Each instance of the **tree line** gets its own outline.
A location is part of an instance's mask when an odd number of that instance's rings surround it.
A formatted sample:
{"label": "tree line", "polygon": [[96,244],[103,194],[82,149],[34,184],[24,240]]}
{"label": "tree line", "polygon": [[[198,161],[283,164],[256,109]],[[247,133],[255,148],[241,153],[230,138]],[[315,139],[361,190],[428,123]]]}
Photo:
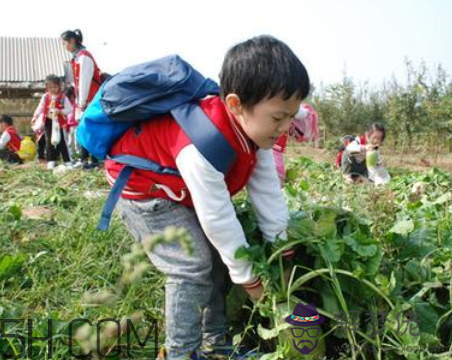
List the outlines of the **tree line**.
{"label": "tree line", "polygon": [[402,152],[415,150],[421,147],[437,153],[441,151],[452,152],[452,82],[441,64],[431,71],[423,62],[416,68],[411,61],[406,58],[406,81],[402,82],[393,77],[390,81],[386,81],[379,87],[370,86],[369,83],[357,84],[350,76],[344,75],[342,81],[315,90],[311,99],[319,114],[322,137],[325,146],[338,141],[340,137],[346,134],[360,134],[364,132],[368,125],[374,122],[381,122],[387,127],[388,144]]}

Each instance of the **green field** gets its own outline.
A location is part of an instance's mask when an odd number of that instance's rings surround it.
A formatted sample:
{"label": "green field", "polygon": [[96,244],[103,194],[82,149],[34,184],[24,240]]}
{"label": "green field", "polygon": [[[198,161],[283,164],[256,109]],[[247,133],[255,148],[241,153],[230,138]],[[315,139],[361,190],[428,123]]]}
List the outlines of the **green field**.
{"label": "green field", "polygon": [[[268,294],[256,304],[244,298],[235,286],[229,297],[228,311],[236,341],[260,349],[267,359],[295,359],[284,341],[285,328],[274,312],[284,302],[313,302],[326,320],[322,326],[326,353],[317,353],[329,359],[451,359],[452,327],[452,175],[434,168],[421,174],[390,168],[393,179],[387,187],[356,187],[344,184],[341,177],[330,165],[315,163],[305,157],[289,162],[289,180],[284,189],[292,214],[288,239],[298,250],[293,264],[284,263],[279,254],[286,244],[263,247],[250,205],[244,193],[236,199],[238,213],[252,246],[252,251],[240,251],[239,256],[246,256],[256,263],[255,269],[265,281]],[[31,319],[33,337],[47,337],[48,319],[52,319],[52,358],[69,359],[69,323],[75,319],[89,319],[94,326],[85,326],[79,321],[73,325],[73,354],[95,350],[98,337],[103,352],[112,358],[153,359],[155,328],[143,350],[133,336],[127,353],[127,336],[123,334],[119,351],[116,324],[110,322],[100,326],[100,337],[96,335],[96,325],[100,319],[117,319],[122,329],[126,329],[126,318],[132,319],[141,341],[157,319],[159,347],[164,343],[164,278],[148,262],[140,246],[135,243],[116,216],[108,233],[97,231],[96,225],[108,189],[102,171],[90,173],[77,171],[56,175],[33,166],[20,169],[2,167],[0,171],[0,248],[0,319]],[[29,350],[33,359],[50,359],[47,340],[34,340]],[[22,349],[20,339],[4,336],[0,340],[0,351],[18,355]],[[27,321],[6,323],[4,334],[28,335]],[[338,314],[357,319],[353,326],[341,327],[337,320]],[[366,313],[385,314],[387,320],[380,324],[367,320]],[[281,278],[283,269],[294,265],[291,282],[287,285]],[[419,347],[419,351],[383,350],[390,346]],[[418,325],[412,335],[408,325]],[[367,345],[375,347],[372,351],[363,350]],[[408,323],[409,312],[416,321]],[[382,331],[373,337],[376,328]]]}

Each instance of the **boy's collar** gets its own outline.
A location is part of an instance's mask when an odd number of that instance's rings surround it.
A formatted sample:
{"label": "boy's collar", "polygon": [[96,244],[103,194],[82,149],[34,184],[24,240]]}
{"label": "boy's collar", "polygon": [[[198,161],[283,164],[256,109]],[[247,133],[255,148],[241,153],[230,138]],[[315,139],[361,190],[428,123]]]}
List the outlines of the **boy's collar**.
{"label": "boy's collar", "polygon": [[232,126],[239,132],[241,137],[245,140],[249,148],[255,151],[260,148],[248,137],[248,136],[243,129],[241,125],[234,115],[233,115],[227,107],[223,102],[228,117],[230,121]]}

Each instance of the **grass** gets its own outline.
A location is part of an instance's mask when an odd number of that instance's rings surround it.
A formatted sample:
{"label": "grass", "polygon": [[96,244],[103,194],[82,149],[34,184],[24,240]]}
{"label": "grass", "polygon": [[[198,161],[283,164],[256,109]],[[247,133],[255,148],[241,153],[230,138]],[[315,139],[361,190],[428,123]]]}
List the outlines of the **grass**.
{"label": "grass", "polygon": [[[142,325],[150,325],[150,319],[158,319],[162,325],[164,302],[164,278],[151,268],[138,283],[121,286],[121,279],[124,269],[121,259],[129,253],[133,240],[119,221],[113,221],[109,232],[100,232],[96,228],[104,198],[85,198],[84,192],[107,189],[102,172],[71,172],[58,177],[37,167],[26,169],[0,172],[1,203],[0,220],[2,231],[0,235],[1,257],[7,256],[18,261],[19,266],[0,282],[0,313],[2,318],[33,318],[33,327],[38,332],[46,332],[48,317],[62,325],[53,330],[53,334],[68,334],[68,322],[78,318],[88,319],[95,324],[98,320],[106,318],[120,319],[139,311],[144,315]],[[110,292],[113,299],[115,293],[119,301],[108,304],[91,305],[84,302],[85,293],[100,291]],[[42,346],[38,346],[34,358],[45,359],[47,354]],[[26,216],[27,210],[39,207],[32,220]],[[54,342],[57,347],[65,347],[67,355],[68,348],[64,339]],[[45,216],[40,219],[40,210]],[[13,328],[8,324],[10,333]]]}
{"label": "grass", "polygon": [[[53,357],[69,358],[69,325],[72,320],[83,318],[91,321],[94,327],[84,326],[81,321],[74,325],[74,353],[87,352],[96,348],[96,325],[99,320],[108,318],[120,320],[120,327],[124,328],[125,318],[132,318],[142,340],[156,319],[159,325],[158,344],[164,344],[164,277],[151,266],[145,267],[147,260],[119,219],[113,219],[109,232],[99,232],[96,227],[108,188],[103,172],[86,172],[76,171],[55,175],[34,164],[12,169],[3,164],[0,168],[0,277],[0,319],[33,319],[33,336],[47,336],[48,319],[52,319]],[[450,190],[446,177],[431,170],[432,175],[409,173],[404,170],[392,169],[393,180],[389,189],[373,189],[345,186],[338,175],[331,172],[329,167],[303,161],[292,163],[288,169],[294,169],[292,184],[285,189],[292,209],[314,206],[346,206],[370,226],[374,238],[379,240],[385,255],[378,277],[369,280],[358,268],[345,271],[345,266],[332,272],[328,264],[317,267],[317,271],[332,278],[334,295],[340,300],[340,306],[345,309],[349,308],[350,288],[343,287],[345,283],[357,284],[352,277],[359,278],[368,290],[379,296],[393,307],[396,298],[422,297],[438,310],[437,294],[444,305],[444,289],[450,286],[441,274],[435,276],[434,271],[440,271],[442,258],[436,252],[425,255],[416,271],[428,269],[429,278],[443,281],[443,289],[428,288],[423,285],[425,281],[415,282],[405,273],[405,262],[411,254],[398,242],[408,238],[414,248],[424,251],[420,242],[413,235],[391,234],[391,229],[401,216],[410,216],[416,225],[417,237],[429,244],[450,244],[450,239],[446,239],[452,232],[450,199],[444,198],[442,203],[434,204]],[[116,325],[110,323],[101,326],[101,346],[104,351],[114,355],[118,349]],[[419,179],[430,182],[426,198],[419,203],[408,200],[411,185]],[[145,349],[141,349],[137,341],[132,338],[130,359],[154,358],[155,350],[151,336]],[[50,359],[46,341],[33,341],[31,359]],[[0,336],[0,351],[20,353],[20,342],[16,339]],[[391,276],[392,266],[407,279],[402,285],[404,290],[395,296]],[[292,288],[304,287],[319,274],[309,271],[306,275],[293,279]],[[6,333],[27,334],[26,322],[6,324]],[[443,308],[437,326],[443,326],[451,322],[450,305]],[[245,319],[247,331],[254,335],[252,319]],[[318,248],[319,239],[312,238],[312,243],[306,243],[313,251]],[[327,228],[318,227],[316,236],[326,236]],[[126,358],[124,346],[122,354],[112,358]],[[399,264],[391,263],[391,257],[398,258]],[[345,265],[350,254],[343,253]],[[124,335],[121,339],[122,346],[127,341]],[[310,294],[316,291],[310,283]],[[351,353],[352,357],[357,358],[357,353]]]}

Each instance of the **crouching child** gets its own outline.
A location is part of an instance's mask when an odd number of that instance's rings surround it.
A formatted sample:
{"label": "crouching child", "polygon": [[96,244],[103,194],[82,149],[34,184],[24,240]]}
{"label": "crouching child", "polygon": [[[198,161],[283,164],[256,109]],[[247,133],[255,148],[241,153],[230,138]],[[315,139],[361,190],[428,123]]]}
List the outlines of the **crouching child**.
{"label": "crouching child", "polygon": [[379,149],[383,143],[386,136],[386,131],[384,125],[377,123],[372,123],[364,135],[359,137],[353,137],[346,146],[343,152],[338,155],[340,162],[340,166],[346,181],[352,183],[365,183],[370,181],[377,185],[389,182],[390,176],[384,168],[381,161]]}
{"label": "crouching child", "polygon": [[22,140],[16,129],[13,124],[13,118],[7,115],[0,115],[0,129],[2,132],[0,139],[0,159],[8,163],[17,164],[21,164],[22,160],[18,153],[20,149]]}
{"label": "crouching child", "polygon": [[[228,343],[228,329],[225,316],[225,283],[227,274],[235,284],[241,284],[251,297],[260,298],[263,292],[262,281],[254,276],[251,262],[235,258],[235,251],[243,246],[248,246],[243,229],[237,218],[231,198],[245,187],[254,206],[259,226],[266,240],[273,241],[286,230],[288,219],[288,210],[281,189],[272,152],[272,148],[280,136],[288,131],[292,120],[299,110],[301,102],[309,93],[309,79],[305,67],[287,45],[273,37],[260,36],[241,43],[230,49],[225,56],[220,75],[221,95],[208,97],[198,102],[201,109],[224,136],[236,153],[235,161],[226,175],[216,169],[197,149],[174,119],[169,114],[140,124],[139,132],[135,127],[128,130],[113,146],[109,155],[126,154],[157,161],[166,168],[177,169],[181,177],[137,170],[132,173],[118,203],[120,214],[129,231],[137,241],[143,241],[153,235],[162,233],[168,226],[184,227],[191,236],[193,251],[189,256],[179,243],[160,243],[148,252],[148,257],[155,267],[166,275],[166,335],[165,350],[159,356],[160,360],[205,359],[199,350],[204,346],[214,350],[216,345],[222,346]],[[111,159],[105,161],[107,179],[113,186],[124,165]],[[293,250],[287,250],[285,256],[293,255]]]}

